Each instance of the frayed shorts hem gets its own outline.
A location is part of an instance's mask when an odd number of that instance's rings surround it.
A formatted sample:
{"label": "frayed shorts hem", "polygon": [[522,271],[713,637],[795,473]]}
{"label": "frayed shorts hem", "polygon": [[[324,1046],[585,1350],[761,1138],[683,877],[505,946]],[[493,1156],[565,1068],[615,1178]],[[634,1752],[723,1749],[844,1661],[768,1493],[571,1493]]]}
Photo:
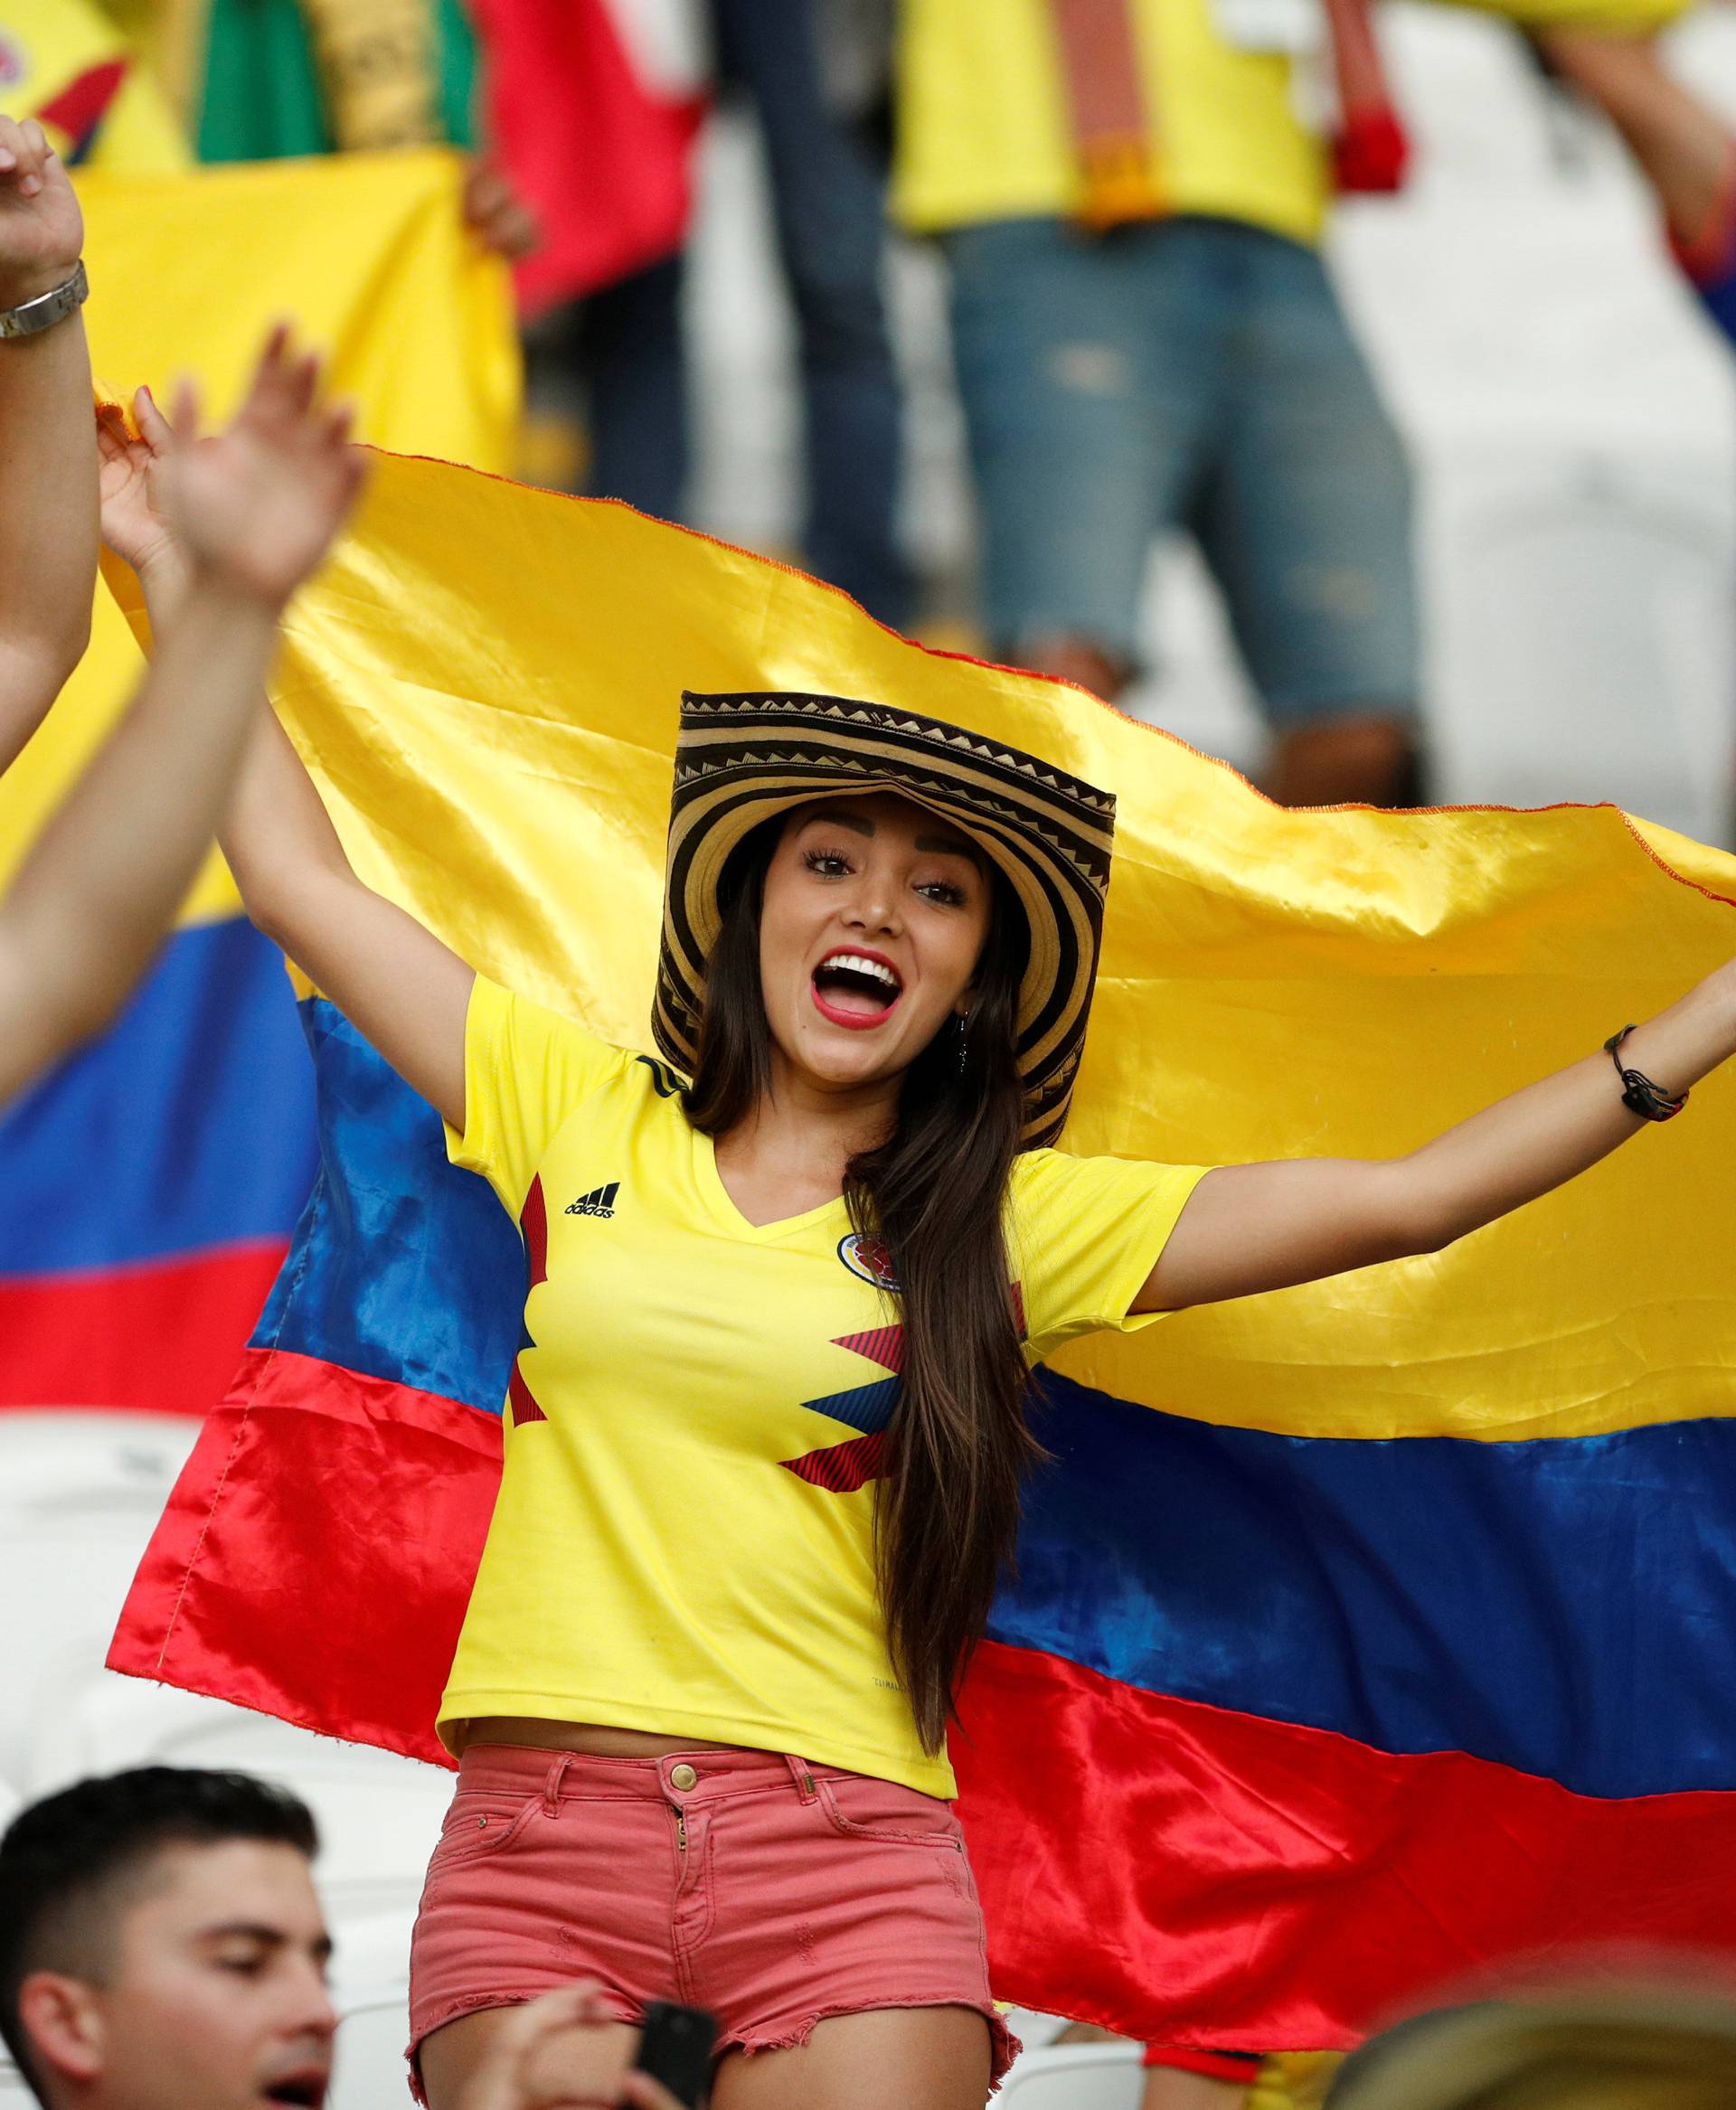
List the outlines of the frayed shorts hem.
{"label": "frayed shorts hem", "polygon": [[[427,2110],[428,2099],[423,2086],[420,2066],[420,2047],[441,2028],[473,2014],[524,2005],[544,1995],[550,1990],[545,1985],[524,1992],[502,1992],[498,1990],[451,2001],[438,2011],[418,2035],[412,2038],[405,2051],[410,2093],[415,2102]],[[613,1988],[599,1988],[597,1998],[617,2021],[635,2026],[644,2023],[645,2006]]]}
{"label": "frayed shorts hem", "polygon": [[[870,2004],[836,2003],[820,2007],[787,2030],[775,2032],[735,2031],[721,2035],[714,2049],[714,2061],[738,2050],[745,2056],[806,2048],[820,2022],[854,2013],[944,2006],[961,2007],[982,2015],[989,2030],[991,2055],[990,2091],[995,2093],[1022,2048],[994,2005],[916,1996],[878,1998]],[[421,2080],[419,2054],[421,2044],[443,2026],[472,2014],[525,2004],[547,1989],[489,1994],[451,2002],[405,2049],[411,2097],[426,2110],[428,2101]],[[645,2004],[614,1988],[601,1988],[597,1997],[617,2021],[630,2026],[644,2023]]]}
{"label": "frayed shorts hem", "polygon": [[777,2032],[734,2031],[721,2036],[714,2050],[718,2059],[735,2050],[750,2057],[765,2052],[805,2049],[820,2022],[857,2013],[955,2006],[982,2015],[988,2027],[991,2049],[991,2092],[998,2091],[1005,2076],[1022,2049],[1019,2039],[1012,2036],[995,2004],[919,1995],[904,1998],[886,1994],[861,2003],[840,2002],[817,2008],[789,2029]]}

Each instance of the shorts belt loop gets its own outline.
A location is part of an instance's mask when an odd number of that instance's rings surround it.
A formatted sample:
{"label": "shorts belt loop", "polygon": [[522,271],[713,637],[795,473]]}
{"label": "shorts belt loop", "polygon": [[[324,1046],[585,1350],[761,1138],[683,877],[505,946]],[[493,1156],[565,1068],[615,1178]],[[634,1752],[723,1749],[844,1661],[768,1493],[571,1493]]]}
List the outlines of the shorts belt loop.
{"label": "shorts belt loop", "polygon": [[546,1813],[552,1817],[557,1814],[560,1791],[566,1773],[572,1760],[573,1754],[562,1751],[554,1760],[550,1768],[543,1789],[543,1804]]}
{"label": "shorts belt loop", "polygon": [[809,1763],[793,1755],[786,1754],[786,1760],[802,1804],[813,1803],[818,1795]]}

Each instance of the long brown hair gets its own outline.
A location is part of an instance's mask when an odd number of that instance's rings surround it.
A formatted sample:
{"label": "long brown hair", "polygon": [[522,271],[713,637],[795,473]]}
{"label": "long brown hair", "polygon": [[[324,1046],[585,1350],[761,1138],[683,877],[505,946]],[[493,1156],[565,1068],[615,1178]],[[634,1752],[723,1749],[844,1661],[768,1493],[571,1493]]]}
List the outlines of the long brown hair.
{"label": "long brown hair", "polygon": [[[905,1071],[893,1134],[847,1165],[844,1195],[855,1230],[882,1239],[896,1270],[903,1328],[902,1389],[887,1434],[876,1500],[876,1560],[892,1662],[910,1702],[924,1748],[942,1746],[958,1681],[984,1628],[997,1580],[1011,1568],[1024,1471],[1043,1455],[1025,1422],[1027,1376],[1014,1314],[1004,1227],[1005,1199],[1021,1127],[1022,1090],[1014,1056],[1017,994],[1029,943],[1024,918],[1010,886],[995,873],[993,910],[968,1021],[943,1028]],[[693,1085],[683,1099],[690,1121],[704,1134],[721,1135],[749,1116],[771,1081],[770,1039],[761,988],[758,946],[765,878],[782,824],[774,819],[757,829],[735,850],[721,886],[722,928],[707,965],[705,1003]]]}

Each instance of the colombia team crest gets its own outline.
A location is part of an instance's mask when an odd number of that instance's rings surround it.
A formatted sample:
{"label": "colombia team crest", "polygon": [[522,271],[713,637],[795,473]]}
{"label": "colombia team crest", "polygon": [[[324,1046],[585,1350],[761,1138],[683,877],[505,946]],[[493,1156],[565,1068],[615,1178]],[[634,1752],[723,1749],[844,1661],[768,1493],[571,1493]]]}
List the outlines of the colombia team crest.
{"label": "colombia team crest", "polygon": [[853,1232],[842,1239],[837,1249],[839,1258],[850,1271],[881,1289],[895,1294],[901,1294],[901,1286],[897,1279],[890,1252],[882,1239]]}

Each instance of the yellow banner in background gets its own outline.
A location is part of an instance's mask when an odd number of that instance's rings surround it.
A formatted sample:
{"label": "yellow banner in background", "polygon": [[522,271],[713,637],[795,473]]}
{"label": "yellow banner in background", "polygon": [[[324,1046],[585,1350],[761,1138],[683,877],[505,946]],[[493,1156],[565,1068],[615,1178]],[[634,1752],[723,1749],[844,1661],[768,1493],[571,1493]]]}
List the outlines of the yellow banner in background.
{"label": "yellow banner in background", "polygon": [[[144,381],[166,403],[178,373],[199,381],[209,418],[222,418],[233,405],[269,324],[291,316],[308,341],[329,353],[332,388],[358,402],[358,436],[379,446],[502,471],[509,461],[520,394],[516,338],[505,268],[480,250],[461,222],[461,157],[443,149],[212,168],[163,176],[78,174],[92,291],[85,313],[99,387],[125,400]],[[126,622],[107,591],[99,591],[90,651],[35,739],[0,785],[0,885],[118,713],[144,668]],[[233,913],[239,903],[214,854],[183,912],[187,922]]]}
{"label": "yellow banner in background", "polygon": [[[1228,768],[1059,683],[927,652],[876,625],[839,593],[778,566],[607,504],[571,500],[434,464],[382,458],[353,537],[292,621],[279,703],[364,878],[403,902],[479,968],[621,1044],[647,1049],[675,729],[681,689],[825,691],[903,705],[1014,743],[1117,793],[1120,807],[1101,975],[1066,1148],[1191,1163],[1403,1153],[1490,1100],[1596,1050],[1611,1031],[1666,1003],[1736,949],[1736,859],[1637,827],[1612,807],[1289,813],[1269,803]],[[1714,1077],[1671,1126],[1646,1133],[1580,1181],[1439,1255],[1175,1317],[1145,1334],[1095,1336],[1061,1354],[1058,1367],[1114,1395],[1196,1418],[1309,1436],[1563,1436],[1731,1411],[1736,1358],[1736,1080]]]}

